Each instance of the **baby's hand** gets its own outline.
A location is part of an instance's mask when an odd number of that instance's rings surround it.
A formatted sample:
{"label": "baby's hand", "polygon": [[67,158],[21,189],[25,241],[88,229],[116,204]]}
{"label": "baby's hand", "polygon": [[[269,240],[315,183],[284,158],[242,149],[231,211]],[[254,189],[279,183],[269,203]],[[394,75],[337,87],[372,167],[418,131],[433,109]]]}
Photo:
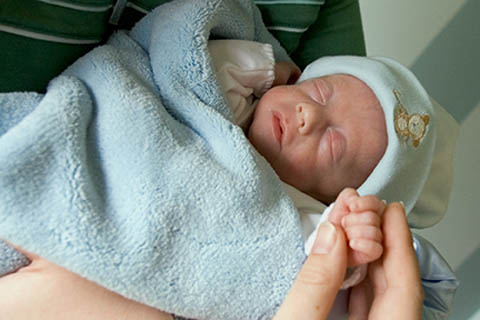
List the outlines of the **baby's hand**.
{"label": "baby's hand", "polygon": [[272,86],[285,85],[290,85],[295,83],[301,74],[301,69],[293,63],[285,61],[275,63],[275,78]]}
{"label": "baby's hand", "polygon": [[387,205],[375,196],[371,195],[361,197],[353,188],[345,188],[337,198],[329,218],[329,221],[337,225],[341,225],[345,231],[350,247],[348,259],[348,266],[355,266],[368,263],[374,261],[380,257],[383,251],[382,241],[381,220],[381,216]]}

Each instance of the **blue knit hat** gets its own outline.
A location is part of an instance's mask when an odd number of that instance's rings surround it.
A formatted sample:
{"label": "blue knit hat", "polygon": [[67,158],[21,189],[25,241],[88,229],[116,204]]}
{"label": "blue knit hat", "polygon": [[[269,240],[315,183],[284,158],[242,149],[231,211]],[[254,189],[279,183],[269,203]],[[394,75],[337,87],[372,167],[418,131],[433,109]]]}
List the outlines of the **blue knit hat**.
{"label": "blue knit hat", "polygon": [[[430,193],[427,197],[435,208],[422,208],[422,210],[438,211],[439,205],[433,202],[440,200],[446,204],[442,208],[443,212],[419,212],[412,215],[412,210],[418,202],[430,176],[438,180],[431,172],[433,160],[436,155],[437,121],[437,109],[441,108],[430,97],[412,72],[399,63],[389,58],[377,57],[337,56],[320,58],[309,65],[304,71],[298,81],[299,82],[312,78],[335,74],[345,74],[353,76],[364,82],[374,92],[384,111],[388,138],[388,145],[383,156],[368,178],[358,189],[360,195],[374,194],[388,202],[397,201],[403,201],[409,218],[410,226],[424,227],[434,224],[443,216],[451,188],[451,160],[456,133],[448,150],[443,150],[442,155],[450,159],[446,162],[442,160],[441,166],[446,168],[444,181],[436,181],[433,186],[437,189],[433,199]],[[435,186],[441,183],[445,186]],[[446,116],[442,112],[442,119]]]}

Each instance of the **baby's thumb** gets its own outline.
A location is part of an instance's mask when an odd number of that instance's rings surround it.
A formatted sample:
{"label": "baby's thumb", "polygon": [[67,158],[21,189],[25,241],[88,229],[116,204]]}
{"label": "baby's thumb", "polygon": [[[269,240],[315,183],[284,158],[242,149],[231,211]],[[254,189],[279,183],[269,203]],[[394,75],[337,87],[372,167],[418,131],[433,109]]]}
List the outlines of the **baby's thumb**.
{"label": "baby's thumb", "polygon": [[281,306],[276,315],[275,319],[296,319],[300,313],[303,319],[311,320],[326,319],[332,306],[345,275],[347,264],[347,243],[342,229],[327,221],[319,227],[316,239],[309,255],[287,297]]}

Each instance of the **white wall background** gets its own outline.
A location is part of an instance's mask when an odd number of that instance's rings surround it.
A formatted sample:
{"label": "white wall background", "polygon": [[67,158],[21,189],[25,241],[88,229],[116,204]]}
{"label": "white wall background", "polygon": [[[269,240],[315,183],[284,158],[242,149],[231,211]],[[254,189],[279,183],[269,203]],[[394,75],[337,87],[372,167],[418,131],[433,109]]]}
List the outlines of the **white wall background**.
{"label": "white wall background", "polygon": [[394,58],[407,66],[411,66],[416,59],[454,16],[467,0],[403,0],[399,1],[391,0],[360,0],[360,4],[368,53],[370,55],[382,55]]}
{"label": "white wall background", "polygon": [[[454,160],[455,177],[448,212],[443,220],[437,225],[419,233],[435,245],[450,264],[454,270],[464,270],[473,259],[479,262],[480,246],[480,104],[478,100],[476,105],[471,105],[465,116],[456,117],[460,122],[460,134],[458,138]],[[470,2],[479,0],[360,0],[361,9],[368,55],[379,55],[392,57],[410,67],[414,66],[417,60],[432,44],[442,32],[447,32],[451,22],[465,17],[457,14]],[[471,68],[478,70],[479,78],[466,89],[480,91],[480,55],[477,55]],[[474,39],[478,39],[476,48],[480,48],[480,21],[471,24],[470,33],[474,32]],[[476,288],[480,287],[480,270],[474,274],[468,274],[468,281],[476,284]],[[470,314],[470,320],[480,320],[480,303],[474,308],[479,310]],[[446,79],[445,91],[455,86],[457,78]],[[480,292],[467,292],[467,295],[476,295],[476,301],[480,302]],[[455,105],[443,105],[453,114],[455,110]],[[431,75],[435,77],[437,70],[432,68]],[[452,315],[452,319],[466,318]],[[442,64],[435,67],[442,68]]]}

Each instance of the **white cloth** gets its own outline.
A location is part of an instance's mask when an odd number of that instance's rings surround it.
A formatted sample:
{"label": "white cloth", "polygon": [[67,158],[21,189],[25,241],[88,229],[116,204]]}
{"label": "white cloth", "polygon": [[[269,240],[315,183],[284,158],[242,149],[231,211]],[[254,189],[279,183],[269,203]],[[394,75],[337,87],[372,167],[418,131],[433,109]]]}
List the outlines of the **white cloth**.
{"label": "white cloth", "polygon": [[274,69],[275,63],[272,46],[269,44],[243,40],[209,40],[208,47],[216,72],[220,87],[222,88],[228,103],[234,114],[235,122],[244,130],[246,130],[252,117],[258,99],[272,86],[275,76]]}

